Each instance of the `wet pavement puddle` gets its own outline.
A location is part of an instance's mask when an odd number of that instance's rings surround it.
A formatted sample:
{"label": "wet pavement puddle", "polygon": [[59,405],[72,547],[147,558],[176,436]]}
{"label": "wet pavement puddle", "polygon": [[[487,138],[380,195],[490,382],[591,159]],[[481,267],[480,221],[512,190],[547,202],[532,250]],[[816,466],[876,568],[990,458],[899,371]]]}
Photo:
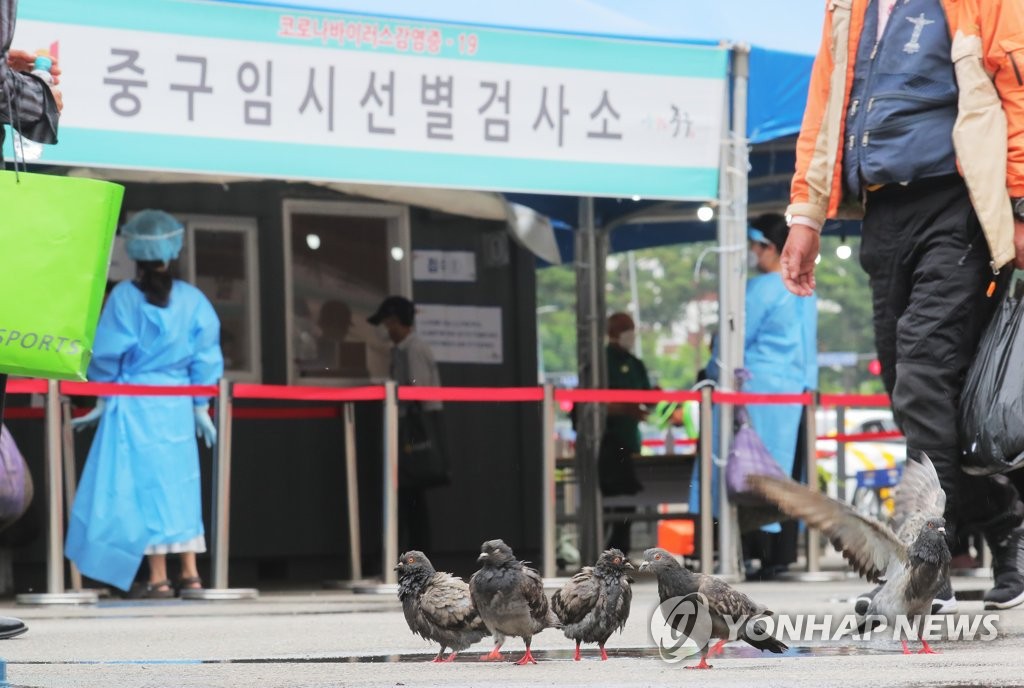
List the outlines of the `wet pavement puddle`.
{"label": "wet pavement puddle", "polygon": [[[345,664],[358,663],[401,664],[430,663],[434,658],[436,653],[397,653],[391,654],[291,657],[231,658],[221,659],[161,659],[105,660],[27,661],[9,661],[8,665],[198,665],[223,664]],[[753,659],[763,657],[782,657],[799,658],[901,654],[900,648],[889,649],[874,647],[840,646],[806,646],[790,648],[780,655],[767,655],[752,647],[728,647],[716,659],[720,661],[732,659]],[[660,659],[659,650],[655,647],[608,649],[609,659]],[[572,649],[559,650],[534,650],[533,655],[540,662],[548,661],[572,662],[574,653]],[[480,650],[459,654],[453,663],[480,663]],[[522,649],[514,649],[503,653],[503,660],[496,664],[516,662],[522,655]],[[596,649],[590,655],[585,648],[582,661],[600,661]],[[696,661],[698,656],[684,658],[683,663],[691,660]]]}

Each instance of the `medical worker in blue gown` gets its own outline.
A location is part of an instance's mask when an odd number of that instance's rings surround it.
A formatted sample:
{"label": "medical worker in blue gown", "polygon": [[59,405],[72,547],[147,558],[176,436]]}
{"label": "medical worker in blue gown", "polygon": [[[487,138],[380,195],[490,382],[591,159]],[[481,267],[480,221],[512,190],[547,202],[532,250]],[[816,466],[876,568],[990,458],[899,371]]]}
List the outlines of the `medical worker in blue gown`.
{"label": "medical worker in blue gown", "polygon": [[[170,597],[175,594],[167,573],[166,554],[181,555],[180,588],[201,588],[195,554],[206,550],[203,524],[197,434],[209,448],[216,440],[206,398],[117,396],[100,399],[93,412],[73,422],[79,428],[99,422],[72,510],[65,553],[85,575],[129,591],[144,555],[148,556],[150,582],[140,594],[147,597]],[[181,251],[184,231],[179,221],[163,211],[145,210],[134,216],[121,230],[128,255],[138,263],[137,279],[119,283],[110,293],[99,322],[88,377],[90,381],[159,385],[216,384],[224,369],[219,340],[220,322],[210,302],[196,287],[172,278],[167,268]]]}
{"label": "medical worker in blue gown", "polygon": [[[748,269],[752,276],[747,283],[745,301],[744,367],[752,376],[743,385],[743,391],[754,393],[797,393],[817,388],[817,297],[798,297],[786,290],[781,277],[780,255],[788,235],[785,219],[779,214],[766,214],[755,219],[748,231]],[[753,426],[766,447],[787,475],[794,475],[795,459],[802,412],[801,405],[747,405]],[[766,548],[777,550],[784,545],[779,542],[780,524],[774,523],[761,527],[769,542]],[[717,339],[706,374],[712,379],[720,379]],[[690,504],[699,505],[699,484],[696,479],[691,486]],[[714,513],[718,513],[718,470],[713,479]],[[769,565],[782,569],[788,562],[762,554],[762,567],[767,559],[777,559]],[[713,451],[718,455],[717,413]],[[792,548],[795,557],[795,541]]]}

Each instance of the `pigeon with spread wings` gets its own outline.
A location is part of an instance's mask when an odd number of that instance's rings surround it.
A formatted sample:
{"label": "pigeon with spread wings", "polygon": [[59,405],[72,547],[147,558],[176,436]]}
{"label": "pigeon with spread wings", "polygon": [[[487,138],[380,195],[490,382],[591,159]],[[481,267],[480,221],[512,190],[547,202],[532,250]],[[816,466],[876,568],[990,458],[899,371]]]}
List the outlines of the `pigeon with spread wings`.
{"label": "pigeon with spread wings", "polygon": [[[860,631],[869,630],[867,623],[872,619],[885,618],[891,629],[900,617],[910,620],[929,614],[933,599],[947,578],[951,555],[946,541],[943,515],[946,499],[930,459],[922,453],[920,461],[908,460],[901,479],[895,491],[895,513],[888,525],[858,512],[851,507],[793,481],[763,476],[748,477],[748,486],[791,517],[802,519],[810,526],[823,532],[860,575],[881,585],[869,604]],[[934,653],[924,638],[920,638],[923,646],[921,653]],[[904,653],[909,653],[905,639],[903,641]]]}

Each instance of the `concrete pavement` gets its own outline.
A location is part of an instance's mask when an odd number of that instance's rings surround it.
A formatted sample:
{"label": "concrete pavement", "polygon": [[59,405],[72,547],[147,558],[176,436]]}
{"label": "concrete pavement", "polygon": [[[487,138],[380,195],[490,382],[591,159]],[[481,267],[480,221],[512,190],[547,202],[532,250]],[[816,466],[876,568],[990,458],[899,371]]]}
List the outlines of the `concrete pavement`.
{"label": "concrete pavement", "polygon": [[[264,594],[259,600],[242,602],[107,601],[93,607],[69,608],[20,607],[9,602],[0,606],[0,614],[21,616],[31,626],[27,635],[0,642],[0,655],[7,660],[8,681],[14,686],[61,687],[264,686],[306,688],[325,686],[560,686],[593,685],[646,686],[684,681],[693,686],[845,686],[874,681],[886,686],[1024,685],[1024,608],[1000,613],[998,638],[990,642],[937,642],[941,656],[903,656],[893,642],[798,642],[784,656],[762,655],[740,643],[730,644],[710,672],[695,672],[661,661],[650,637],[647,623],[658,599],[653,581],[643,576],[636,585],[632,616],[623,633],[609,640],[610,661],[599,662],[594,646],[580,663],[571,662],[572,642],[553,629],[534,638],[540,664],[533,666],[480,663],[475,657],[490,648],[488,638],[448,666],[426,663],[438,649],[408,632],[396,598],[322,591]],[[849,598],[868,587],[856,579],[819,583],[777,582],[739,585],[744,591],[778,612],[844,615],[850,608]],[[988,583],[983,579],[956,580],[958,590],[979,590]],[[961,601],[961,614],[982,614],[980,601]],[[524,645],[518,638],[506,643],[507,657],[518,658]]]}

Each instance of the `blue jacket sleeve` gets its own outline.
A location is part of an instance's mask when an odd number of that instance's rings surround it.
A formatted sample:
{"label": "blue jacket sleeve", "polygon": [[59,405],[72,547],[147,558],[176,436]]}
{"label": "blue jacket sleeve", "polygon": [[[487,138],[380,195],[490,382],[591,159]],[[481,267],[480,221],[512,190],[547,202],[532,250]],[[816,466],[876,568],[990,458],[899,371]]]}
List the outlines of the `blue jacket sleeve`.
{"label": "blue jacket sleeve", "polygon": [[[193,354],[189,366],[189,373],[191,384],[202,385],[216,384],[223,375],[224,369],[223,357],[220,345],[220,322],[214,308],[206,298],[200,294],[195,313],[192,329]],[[207,399],[196,397],[196,406],[208,403]]]}
{"label": "blue jacket sleeve", "polygon": [[89,381],[106,382],[116,382],[121,372],[123,358],[138,344],[138,312],[130,302],[130,291],[116,286],[103,308],[97,328],[93,346],[93,351],[87,375]]}

